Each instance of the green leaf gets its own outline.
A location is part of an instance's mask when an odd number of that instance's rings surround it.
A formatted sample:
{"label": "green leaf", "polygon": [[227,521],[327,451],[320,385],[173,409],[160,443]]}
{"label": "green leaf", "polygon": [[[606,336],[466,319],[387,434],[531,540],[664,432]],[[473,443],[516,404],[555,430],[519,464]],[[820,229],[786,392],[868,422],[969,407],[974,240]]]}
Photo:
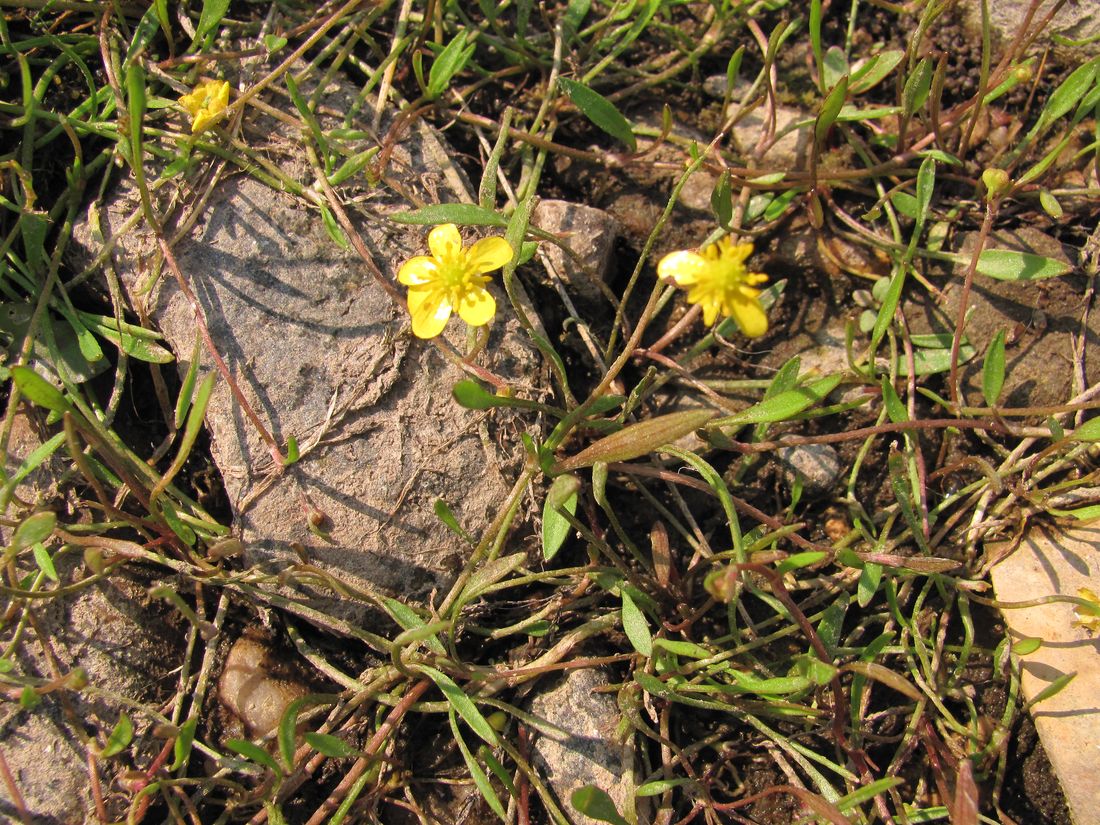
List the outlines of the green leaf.
{"label": "green leaf", "polygon": [[567,472],[592,465],[597,462],[623,462],[646,455],[663,446],[671,443],[701,427],[715,417],[711,410],[687,410],[661,416],[630,425],[617,432],[598,440],[577,454],[558,463],[555,468],[555,473]]}
{"label": "green leaf", "polygon": [[50,511],[41,511],[31,515],[22,521],[16,529],[12,540],[11,549],[17,552],[43,541],[51,535],[56,525],[56,514]]}
{"label": "green leaf", "polygon": [[618,812],[613,801],[607,792],[593,785],[587,785],[573,792],[570,799],[572,807],[580,813],[602,822],[606,822],[612,825],[630,825]]}
{"label": "green leaf", "polygon": [[500,557],[478,566],[470,577],[463,591],[462,601],[466,602],[475,599],[525,564],[527,559],[526,553],[521,552]]}
{"label": "green leaf", "polygon": [[477,382],[471,379],[464,379],[457,382],[452,389],[452,396],[459,405],[467,409],[480,410],[485,410],[501,405],[501,399],[488,391]]}
{"label": "green leaf", "polygon": [[920,60],[912,73],[907,79],[904,85],[902,99],[903,111],[906,116],[910,117],[923,106],[929,95],[934,72],[931,60],[926,57]]}
{"label": "green leaf", "polygon": [[267,768],[277,774],[282,775],[282,771],[275,758],[263,748],[249,741],[240,739],[230,739],[225,744],[227,748],[256,764]]}
{"label": "green leaf", "polygon": [[993,338],[986,352],[983,364],[982,381],[983,396],[989,406],[995,406],[1002,392],[1005,375],[1005,329],[1000,329]]}
{"label": "green leaf", "polygon": [[507,227],[508,221],[499,212],[474,204],[454,203],[428,205],[415,210],[394,213],[389,216],[390,220],[398,223],[431,226],[449,223],[460,225],[477,226]]}
{"label": "green leaf", "polygon": [[473,731],[488,744],[495,747],[498,743],[497,735],[495,731],[478,709],[476,705],[449,676],[434,668],[426,665],[415,665],[416,669],[428,676],[439,688],[449,703]]}
{"label": "green leaf", "polygon": [[724,170],[717,181],[711,195],[711,205],[719,225],[724,228],[728,228],[733,214],[732,196],[729,170]]}
{"label": "green leaf", "polygon": [[822,144],[826,135],[835,122],[845,102],[848,86],[848,79],[846,75],[840,78],[828,94],[823,102],[814,127],[815,140],[818,145]]}
{"label": "green leaf", "polygon": [[840,384],[841,375],[831,375],[813,382],[808,385],[780,393],[757,404],[739,413],[712,421],[712,427],[738,426],[753,423],[772,423],[787,420],[819,402],[831,393]]}
{"label": "green leaf", "polygon": [[906,264],[900,262],[896,267],[888,283],[872,332],[870,347],[871,353],[875,351],[893,320],[904,285],[908,268]]}
{"label": "green leaf", "polygon": [[277,730],[277,742],[284,769],[287,773],[294,770],[297,718],[301,709],[306,703],[304,699],[300,698],[291,702],[281,716]]}
{"label": "green leaf", "polygon": [[429,101],[437,99],[445,92],[454,76],[464,68],[475,48],[475,43],[467,43],[467,32],[462,29],[439,54],[432,63],[427,84],[426,96]]}
{"label": "green leaf", "polygon": [[652,639],[648,623],[643,613],[623,586],[621,590],[622,606],[621,614],[624,631],[634,650],[646,657],[652,656]]}
{"label": "green leaf", "polygon": [[883,376],[881,385],[884,404],[890,419],[893,423],[900,423],[908,420],[908,413],[906,408],[897,393],[894,387],[887,376]]}
{"label": "green leaf", "polygon": [[1039,638],[1030,637],[1021,639],[1012,645],[1012,652],[1021,656],[1026,656],[1036,651],[1042,646],[1043,640]]}
{"label": "green leaf", "polygon": [[1042,189],[1039,193],[1039,198],[1040,204],[1044,211],[1053,219],[1058,220],[1063,217],[1064,211],[1060,203],[1054,195],[1048,189]]}
{"label": "green leaf", "polygon": [[174,412],[174,425],[178,430],[183,424],[192,401],[200,363],[202,342],[200,337],[196,337],[189,364],[181,385]]}
{"label": "green leaf", "polygon": [[38,706],[41,702],[41,695],[32,687],[28,685],[24,687],[20,693],[19,703],[23,709],[30,710]]}
{"label": "green leaf", "polygon": [[869,90],[879,83],[892,72],[905,56],[905,52],[901,50],[887,50],[876,55],[852,72],[849,87],[852,94],[860,94]]}
{"label": "green leaf", "polygon": [[[999,280],[1039,280],[1063,275],[1073,270],[1071,265],[1062,261],[1030,253],[1004,249],[988,249],[983,251],[979,257],[976,271],[980,274]],[[968,264],[970,259],[966,256],[958,255],[954,257],[961,263]]]}
{"label": "green leaf", "polygon": [[507,821],[507,815],[504,807],[492,787],[489,779],[466,744],[457,723],[453,708],[449,714],[449,721],[454,739],[462,755],[467,768],[476,786],[490,808],[502,819]]}
{"label": "green leaf", "polygon": [[880,585],[884,569],[881,565],[867,561],[862,568],[857,588],[857,603],[864,608],[871,602]]}
{"label": "green leaf", "polygon": [[[930,349],[925,348],[914,350],[914,369],[917,376],[930,375],[948,371],[950,367],[950,349]],[[976,355],[976,350],[971,344],[961,344],[959,351],[959,364],[966,363]],[[899,357],[898,372],[899,377],[908,377],[908,363],[906,359]]]}
{"label": "green leaf", "polygon": [[[392,598],[385,597],[382,601],[389,614],[400,627],[407,631],[427,626],[424,620],[410,607]],[[436,635],[432,635],[424,640],[432,651],[441,655],[445,655],[445,649]]]}
{"label": "green leaf", "polygon": [[879,795],[906,781],[902,777],[890,776],[870,783],[835,801],[835,807],[842,812],[846,812],[854,807]]}
{"label": "green leaf", "polygon": [[848,61],[844,51],[841,47],[834,45],[827,49],[823,57],[823,72],[824,88],[833,89],[842,77],[848,74],[849,68]]}
{"label": "green leaf", "polygon": [[263,44],[270,54],[275,54],[286,46],[288,42],[286,37],[270,34],[263,36]]}
{"label": "green leaf", "polygon": [[824,551],[804,551],[806,552],[796,553],[791,555],[776,565],[776,571],[782,575],[792,571],[816,564],[826,558],[829,554]]}
{"label": "green leaf", "polygon": [[453,512],[445,500],[441,498],[435,500],[434,507],[434,512],[437,518],[455,534],[468,541],[472,540],[470,535],[462,528]]}
{"label": "green leaf", "polygon": [[109,758],[123,751],[132,742],[133,730],[132,723],[126,713],[122,711],[118,722],[110,734],[103,749],[99,755],[103,758]]}
{"label": "green leaf", "polygon": [[568,474],[556,476],[546,498],[543,510],[541,535],[544,560],[549,561],[558,553],[571,531],[571,524],[558,510],[559,506],[571,515],[575,514],[578,501],[578,493],[581,481],[575,476]]}
{"label": "green leaf", "polygon": [[1084,96],[1092,88],[1100,62],[1100,58],[1094,58],[1075,69],[1052,94],[1041,111],[1038,120],[1028,137],[1032,137],[1046,130],[1053,122],[1068,113]]}
{"label": "green leaf", "polygon": [[926,157],[922,162],[917,174],[916,183],[917,213],[914,236],[919,235],[923,228],[928,214],[935,183],[936,163],[932,157]]}
{"label": "green leaf", "polygon": [[1056,678],[1027,704],[1028,709],[1033,707],[1061,692],[1076,676],[1076,672],[1062,674]]}
{"label": "green leaf", "polygon": [[1100,417],[1096,417],[1084,422],[1069,434],[1069,438],[1074,441],[1089,442],[1100,441]]}
{"label": "green leaf", "polygon": [[350,244],[345,235],[341,227],[333,214],[327,207],[321,206],[320,208],[323,225],[330,239],[342,249],[347,250],[350,248]]}
{"label": "green leaf", "polygon": [[639,797],[646,797],[659,795],[668,790],[685,785],[691,782],[690,778],[683,777],[665,780],[656,780],[645,783],[636,789],[635,795]]}
{"label": "green leaf", "polygon": [[71,405],[59,390],[36,373],[31,367],[24,365],[19,365],[11,368],[11,377],[21,394],[36,405],[55,412],[61,413],[71,410]]}
{"label": "green leaf", "polygon": [[199,718],[195,716],[190,718],[180,726],[173,745],[174,760],[169,770],[175,771],[186,765],[190,756]]}
{"label": "green leaf", "polygon": [[200,16],[195,35],[194,42],[200,41],[217,26],[221,23],[229,7],[229,0],[203,0]]}
{"label": "green leaf", "polygon": [[637,151],[637,144],[630,124],[626,119],[608,99],[581,83],[567,78],[559,78],[559,83],[568,94],[575,106],[596,126],[628,147],[631,152]]}
{"label": "green leaf", "polygon": [[283,460],[283,466],[290,466],[298,462],[300,458],[300,450],[297,438],[292,435],[287,437],[286,444],[286,454]]}
{"label": "green leaf", "polygon": [[355,755],[356,751],[342,739],[336,736],[314,732],[305,732],[304,738],[308,745],[317,752],[327,757],[334,758],[347,758]]}
{"label": "green leaf", "polygon": [[32,551],[36,564],[43,573],[53,582],[58,582],[59,578],[51,557],[45,546],[41,542],[33,544]]}

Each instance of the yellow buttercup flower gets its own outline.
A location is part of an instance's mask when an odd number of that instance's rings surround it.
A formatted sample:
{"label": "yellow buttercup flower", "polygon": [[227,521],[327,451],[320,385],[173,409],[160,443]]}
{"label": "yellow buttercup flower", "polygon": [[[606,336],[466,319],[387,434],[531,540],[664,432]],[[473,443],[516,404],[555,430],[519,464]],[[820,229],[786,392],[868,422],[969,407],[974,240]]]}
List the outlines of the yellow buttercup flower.
{"label": "yellow buttercup flower", "polygon": [[405,262],[398,272],[398,281],[409,288],[408,303],[414,334],[421,338],[432,338],[441,333],[454,310],[470,326],[481,326],[489,322],[495,314],[496,302],[485,288],[490,278],[485,274],[502,267],[511,260],[514,251],[503,237],[493,236],[478,241],[464,249],[458,229],[454,224],[443,224],[433,228],[427,237],[431,256],[416,256]]}
{"label": "yellow buttercup flower", "polygon": [[[1071,622],[1072,626],[1081,627],[1085,629],[1091,634],[1097,634],[1100,630],[1100,615],[1096,615],[1095,611],[1080,605],[1076,605],[1074,609],[1075,620]],[[1077,595],[1081,598],[1094,603],[1100,601],[1092,590],[1085,588],[1080,588]]]}
{"label": "yellow buttercup flower", "polygon": [[760,337],[767,331],[767,317],[759,301],[760,290],[754,287],[768,280],[764,274],[746,271],[744,263],[754,250],[751,243],[734,244],[728,236],[700,251],[677,251],[665,256],[658,264],[658,275],[687,290],[687,301],[702,307],[704,323],[709,326],[721,316],[734,318],[745,335],[749,337]]}
{"label": "yellow buttercup flower", "polygon": [[228,104],[229,94],[229,83],[225,81],[208,80],[201,83],[190,93],[180,97],[179,102],[192,117],[192,134],[198,134],[222,117]]}

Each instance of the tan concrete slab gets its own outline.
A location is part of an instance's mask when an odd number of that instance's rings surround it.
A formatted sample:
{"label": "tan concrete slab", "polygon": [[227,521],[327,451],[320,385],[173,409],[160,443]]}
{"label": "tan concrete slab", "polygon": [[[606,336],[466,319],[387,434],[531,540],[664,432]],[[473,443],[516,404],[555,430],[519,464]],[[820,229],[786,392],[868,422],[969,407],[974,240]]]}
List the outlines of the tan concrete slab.
{"label": "tan concrete slab", "polygon": [[[1063,674],[1076,672],[1076,677],[1060,693],[1036,706],[1032,712],[1041,740],[1062,785],[1075,825],[1100,825],[1100,638],[1073,624],[1076,618],[1072,603],[1058,603],[1003,611],[1013,638],[1041,638],[1044,644],[1035,652],[1023,657],[1023,695],[1031,700]],[[992,580],[999,602],[1021,602],[1056,594],[1076,596],[1080,588],[1100,589],[1100,525],[1077,527],[1064,531],[1045,525],[1032,528],[1017,551],[992,569]]]}

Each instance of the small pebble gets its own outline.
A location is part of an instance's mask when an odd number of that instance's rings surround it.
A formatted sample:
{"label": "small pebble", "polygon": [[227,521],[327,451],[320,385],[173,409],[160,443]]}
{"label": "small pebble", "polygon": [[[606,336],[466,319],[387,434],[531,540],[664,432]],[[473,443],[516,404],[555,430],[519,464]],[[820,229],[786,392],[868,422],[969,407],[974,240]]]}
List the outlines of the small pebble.
{"label": "small pebble", "polygon": [[788,490],[793,489],[797,479],[801,477],[804,495],[811,497],[822,497],[832,492],[842,472],[841,460],[836,450],[827,444],[806,444],[782,448],[775,454],[780,464],[783,480]]}

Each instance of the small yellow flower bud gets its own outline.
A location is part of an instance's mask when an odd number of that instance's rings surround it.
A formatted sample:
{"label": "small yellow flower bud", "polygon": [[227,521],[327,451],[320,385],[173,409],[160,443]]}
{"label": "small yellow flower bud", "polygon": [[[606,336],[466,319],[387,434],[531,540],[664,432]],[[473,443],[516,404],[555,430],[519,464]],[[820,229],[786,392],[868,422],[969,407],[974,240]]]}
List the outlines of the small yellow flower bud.
{"label": "small yellow flower bud", "polygon": [[1011,187],[1011,179],[1005,170],[997,168],[988,168],[982,174],[982,181],[987,191],[986,199],[991,201],[999,198]]}

